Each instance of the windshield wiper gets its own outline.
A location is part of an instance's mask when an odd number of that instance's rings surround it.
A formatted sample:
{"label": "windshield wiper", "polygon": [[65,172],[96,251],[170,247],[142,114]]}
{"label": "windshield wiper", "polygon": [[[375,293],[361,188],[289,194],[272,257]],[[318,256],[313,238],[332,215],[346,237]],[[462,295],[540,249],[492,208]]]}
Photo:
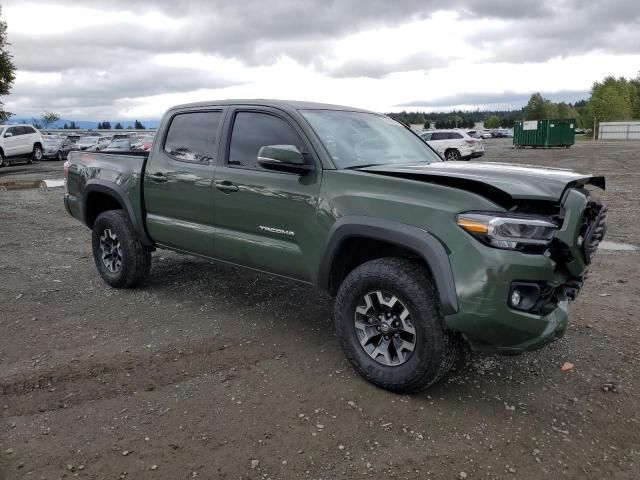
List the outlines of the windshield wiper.
{"label": "windshield wiper", "polygon": [[350,170],[363,168],[370,167],[379,166],[384,164],[376,164],[372,163],[370,164],[356,165],[345,167],[343,168],[346,169],[350,169]]}

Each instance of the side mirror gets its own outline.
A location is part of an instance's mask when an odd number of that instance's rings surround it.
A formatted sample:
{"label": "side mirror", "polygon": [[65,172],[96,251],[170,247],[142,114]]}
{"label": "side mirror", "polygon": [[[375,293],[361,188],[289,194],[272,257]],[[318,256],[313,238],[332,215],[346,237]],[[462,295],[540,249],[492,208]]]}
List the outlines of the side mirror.
{"label": "side mirror", "polygon": [[14,134],[7,132],[9,133],[5,133],[4,137],[6,138],[14,136],[12,135]]}
{"label": "side mirror", "polygon": [[314,169],[313,165],[306,164],[303,154],[299,151],[297,147],[293,145],[268,145],[260,148],[257,158],[258,163],[264,168],[271,170],[302,174],[308,173]]}

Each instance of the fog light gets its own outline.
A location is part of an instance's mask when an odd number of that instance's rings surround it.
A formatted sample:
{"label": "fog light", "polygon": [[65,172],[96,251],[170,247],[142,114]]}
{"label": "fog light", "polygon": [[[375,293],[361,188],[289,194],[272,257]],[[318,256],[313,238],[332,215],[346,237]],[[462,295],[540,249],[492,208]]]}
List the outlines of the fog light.
{"label": "fog light", "polygon": [[512,306],[517,307],[520,303],[521,299],[521,295],[519,290],[513,290],[511,296],[510,302]]}

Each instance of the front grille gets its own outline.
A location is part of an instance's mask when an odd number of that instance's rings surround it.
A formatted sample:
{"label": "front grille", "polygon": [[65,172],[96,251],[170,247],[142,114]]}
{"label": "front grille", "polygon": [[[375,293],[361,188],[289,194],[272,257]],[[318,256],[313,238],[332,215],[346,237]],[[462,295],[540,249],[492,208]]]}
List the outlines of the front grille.
{"label": "front grille", "polygon": [[583,227],[581,230],[582,244],[582,248],[586,265],[590,264],[596,252],[598,247],[606,232],[607,226],[607,207],[595,202],[591,202],[585,210]]}

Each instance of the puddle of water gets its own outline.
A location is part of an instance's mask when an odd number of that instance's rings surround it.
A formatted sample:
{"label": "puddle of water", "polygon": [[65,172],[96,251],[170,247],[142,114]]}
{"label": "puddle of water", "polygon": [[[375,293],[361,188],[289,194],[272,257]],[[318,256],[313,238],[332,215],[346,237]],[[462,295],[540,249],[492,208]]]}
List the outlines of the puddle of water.
{"label": "puddle of water", "polygon": [[636,251],[640,250],[640,247],[634,245],[628,244],[609,241],[604,240],[600,242],[600,243],[598,248],[603,250],[614,251]]}
{"label": "puddle of water", "polygon": [[63,187],[64,185],[64,180],[31,180],[29,181],[13,181],[0,183],[0,191],[15,190],[24,190],[41,188],[43,189]]}

